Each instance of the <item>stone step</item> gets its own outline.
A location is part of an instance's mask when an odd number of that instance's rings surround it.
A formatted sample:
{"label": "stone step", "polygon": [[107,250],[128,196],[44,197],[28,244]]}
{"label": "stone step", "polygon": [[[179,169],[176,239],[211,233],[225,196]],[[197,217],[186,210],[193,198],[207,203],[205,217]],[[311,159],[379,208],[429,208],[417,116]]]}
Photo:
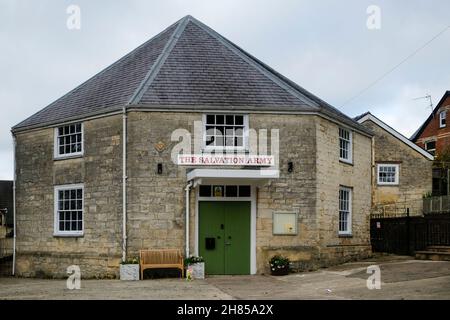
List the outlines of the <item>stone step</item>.
{"label": "stone step", "polygon": [[415,258],[419,260],[423,260],[442,261],[450,261],[450,252],[446,252],[426,251],[416,251],[415,254]]}
{"label": "stone step", "polygon": [[441,252],[450,252],[450,246],[430,246],[426,248],[426,251]]}

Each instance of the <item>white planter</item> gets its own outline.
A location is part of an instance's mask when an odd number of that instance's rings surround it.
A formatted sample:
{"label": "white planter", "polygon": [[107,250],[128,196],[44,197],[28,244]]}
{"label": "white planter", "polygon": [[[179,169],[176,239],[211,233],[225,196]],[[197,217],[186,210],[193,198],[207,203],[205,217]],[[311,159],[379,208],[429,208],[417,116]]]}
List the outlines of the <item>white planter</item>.
{"label": "white planter", "polygon": [[120,267],[120,280],[139,280],[139,264],[121,264]]}
{"label": "white planter", "polygon": [[192,278],[195,279],[205,279],[205,266],[204,262],[199,263],[191,264],[190,267],[192,267]]}

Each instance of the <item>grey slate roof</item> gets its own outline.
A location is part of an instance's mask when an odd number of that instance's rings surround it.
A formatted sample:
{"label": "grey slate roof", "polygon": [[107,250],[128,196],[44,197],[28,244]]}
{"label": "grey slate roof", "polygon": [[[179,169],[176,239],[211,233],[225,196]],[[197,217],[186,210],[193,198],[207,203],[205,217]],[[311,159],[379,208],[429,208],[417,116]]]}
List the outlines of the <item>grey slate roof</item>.
{"label": "grey slate roof", "polygon": [[283,76],[191,16],[186,16],[115,63],[36,114],[15,126],[12,130],[19,130],[46,125],[121,109],[125,106],[129,108],[155,108],[197,110],[197,109],[291,111],[319,113],[369,134],[369,130],[338,110]]}

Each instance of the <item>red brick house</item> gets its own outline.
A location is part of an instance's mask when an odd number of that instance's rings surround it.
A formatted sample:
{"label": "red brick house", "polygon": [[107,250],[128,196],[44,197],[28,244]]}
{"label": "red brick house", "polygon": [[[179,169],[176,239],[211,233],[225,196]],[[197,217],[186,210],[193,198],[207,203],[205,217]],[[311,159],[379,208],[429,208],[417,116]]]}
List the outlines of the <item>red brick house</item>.
{"label": "red brick house", "polygon": [[446,91],[446,92],[435,108],[432,113],[421,126],[413,135],[411,138],[412,141],[435,156],[450,146],[450,123],[447,123],[447,115],[449,115],[450,105],[450,91]]}
{"label": "red brick house", "polygon": [[[434,109],[432,113],[410,139],[416,144],[436,156],[440,154],[446,150],[450,151],[450,120],[447,122],[447,117],[450,113],[450,91],[446,91],[444,95]],[[433,168],[433,181],[432,194],[437,196],[450,194],[450,168],[448,168],[448,164],[444,164],[444,167],[440,166]]]}

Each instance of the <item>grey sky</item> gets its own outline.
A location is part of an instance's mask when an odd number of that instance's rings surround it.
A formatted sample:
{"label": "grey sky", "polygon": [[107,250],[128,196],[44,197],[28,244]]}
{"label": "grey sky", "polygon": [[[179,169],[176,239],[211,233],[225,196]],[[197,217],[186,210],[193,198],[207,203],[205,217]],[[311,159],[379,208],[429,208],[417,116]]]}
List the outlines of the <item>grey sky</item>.
{"label": "grey sky", "polygon": [[[2,113],[0,119],[0,179],[13,179],[13,158],[10,128],[47,105],[185,15],[192,15],[308,90],[352,116],[369,110],[405,135],[410,136],[430,113],[427,100],[412,100],[430,93],[435,104],[450,87],[450,29],[367,91],[347,104],[342,105],[449,25],[450,2],[446,0],[422,1],[397,0],[393,1],[364,0],[328,1],[309,0],[301,1],[224,0],[104,1],[85,1],[81,0],[61,1],[42,0],[38,1],[0,0],[0,99]],[[81,7],[81,30],[70,30],[66,28],[67,8],[71,3]],[[381,30],[369,30],[366,26],[367,15],[366,10],[370,4],[381,7]]]}

